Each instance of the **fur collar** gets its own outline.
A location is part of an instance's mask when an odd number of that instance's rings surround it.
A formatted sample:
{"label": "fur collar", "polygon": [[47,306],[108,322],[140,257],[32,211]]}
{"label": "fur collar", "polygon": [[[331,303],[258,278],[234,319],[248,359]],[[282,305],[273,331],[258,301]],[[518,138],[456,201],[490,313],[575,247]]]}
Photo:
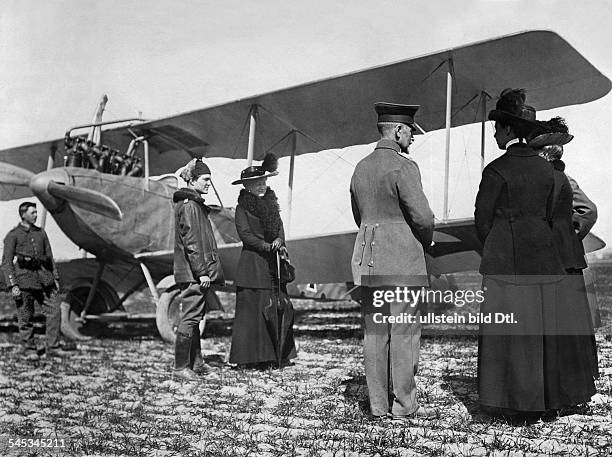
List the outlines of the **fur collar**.
{"label": "fur collar", "polygon": [[205,202],[204,198],[196,191],[190,188],[179,188],[173,195],[173,200],[175,204],[180,201],[186,199],[194,201],[202,205],[205,209],[209,209]]}
{"label": "fur collar", "polygon": [[238,204],[240,205],[250,213],[259,218],[263,228],[265,241],[271,242],[278,237],[282,222],[280,215],[280,210],[277,198],[273,190],[268,187],[264,196],[260,198],[250,193],[246,189],[242,189],[238,198]]}

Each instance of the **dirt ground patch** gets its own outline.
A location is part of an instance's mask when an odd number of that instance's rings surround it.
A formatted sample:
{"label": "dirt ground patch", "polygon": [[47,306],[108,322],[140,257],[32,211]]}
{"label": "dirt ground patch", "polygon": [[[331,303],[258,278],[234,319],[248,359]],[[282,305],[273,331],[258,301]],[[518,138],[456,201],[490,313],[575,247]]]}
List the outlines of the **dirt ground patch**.
{"label": "dirt ground patch", "polygon": [[[224,363],[229,350],[231,321],[221,318],[211,325],[203,342],[203,354],[214,370],[197,382],[176,382],[171,378],[172,348],[160,341],[151,326],[111,327],[104,337],[79,345],[79,351],[67,358],[26,362],[20,357],[16,332],[0,332],[0,455],[147,456],[307,456],[311,455],[340,456],[500,455],[611,455],[612,435],[612,343],[606,335],[598,334],[600,377],[596,383],[597,393],[588,405],[553,418],[518,424],[482,415],[477,410],[476,368],[477,346],[476,336],[431,336],[423,337],[418,382],[420,402],[441,408],[440,419],[400,423],[389,420],[375,421],[369,417],[362,359],[358,308],[353,305],[306,306],[300,307],[296,327],[299,353],[294,365],[278,370],[241,370]],[[8,447],[9,438],[41,438],[46,437],[64,439],[64,448]]]}

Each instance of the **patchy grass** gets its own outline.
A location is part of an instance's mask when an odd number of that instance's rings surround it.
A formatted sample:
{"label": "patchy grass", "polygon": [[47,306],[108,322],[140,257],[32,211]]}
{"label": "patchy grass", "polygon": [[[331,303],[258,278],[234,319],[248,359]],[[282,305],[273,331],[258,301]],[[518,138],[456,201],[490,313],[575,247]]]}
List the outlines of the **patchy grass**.
{"label": "patchy grass", "polygon": [[350,304],[323,304],[319,315],[310,302],[295,301],[299,319],[296,326],[299,353],[294,365],[280,370],[240,370],[223,363],[230,344],[229,321],[223,317],[212,323],[203,342],[203,355],[215,368],[198,382],[175,382],[171,376],[172,349],[157,338],[151,326],[112,326],[105,337],[80,345],[80,351],[69,357],[30,363],[23,361],[17,349],[17,333],[0,332],[0,436],[0,455],[47,455],[39,449],[8,450],[8,438],[55,436],[65,439],[66,447],[58,452],[65,455],[188,456],[339,456],[502,455],[609,455],[612,442],[612,344],[605,335],[598,335],[601,377],[597,382],[598,393],[588,406],[553,419],[526,424],[514,424],[479,414],[477,409],[476,372],[477,345],[475,336],[428,336],[423,338],[418,382],[420,402],[441,408],[441,419],[409,422],[374,421],[369,418],[361,349],[358,308]]}

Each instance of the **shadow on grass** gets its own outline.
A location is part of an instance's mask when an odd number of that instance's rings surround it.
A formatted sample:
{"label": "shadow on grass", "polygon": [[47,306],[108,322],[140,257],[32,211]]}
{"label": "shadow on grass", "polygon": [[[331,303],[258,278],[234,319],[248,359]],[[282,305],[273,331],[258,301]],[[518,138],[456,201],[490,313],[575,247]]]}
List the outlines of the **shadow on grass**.
{"label": "shadow on grass", "polygon": [[[557,419],[558,415],[554,413],[541,413],[537,412],[512,415],[505,415],[500,412],[492,411],[484,412],[477,401],[478,385],[477,378],[460,375],[444,375],[442,379],[445,385],[453,394],[465,407],[470,415],[473,423],[487,424],[491,424],[496,422],[515,427],[520,427],[534,424],[541,420],[546,421],[553,421]],[[589,409],[587,408],[576,408],[583,414]]]}
{"label": "shadow on grass", "polygon": [[340,385],[346,386],[343,395],[347,403],[357,404],[361,413],[365,416],[370,416],[370,407],[366,379],[364,375],[353,375],[350,379],[343,381]]}

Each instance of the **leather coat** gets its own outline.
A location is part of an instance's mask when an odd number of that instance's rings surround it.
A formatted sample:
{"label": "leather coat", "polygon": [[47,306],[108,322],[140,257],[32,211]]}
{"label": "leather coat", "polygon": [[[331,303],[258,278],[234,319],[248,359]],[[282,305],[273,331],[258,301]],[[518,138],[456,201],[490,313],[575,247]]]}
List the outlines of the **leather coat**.
{"label": "leather coat", "polygon": [[174,274],[176,283],[199,282],[199,276],[208,276],[212,283],[223,284],[224,280],[222,267],[217,251],[217,245],[212,226],[208,216],[210,209],[205,205],[204,200],[196,191],[188,188],[181,188],[173,194],[175,221]]}

